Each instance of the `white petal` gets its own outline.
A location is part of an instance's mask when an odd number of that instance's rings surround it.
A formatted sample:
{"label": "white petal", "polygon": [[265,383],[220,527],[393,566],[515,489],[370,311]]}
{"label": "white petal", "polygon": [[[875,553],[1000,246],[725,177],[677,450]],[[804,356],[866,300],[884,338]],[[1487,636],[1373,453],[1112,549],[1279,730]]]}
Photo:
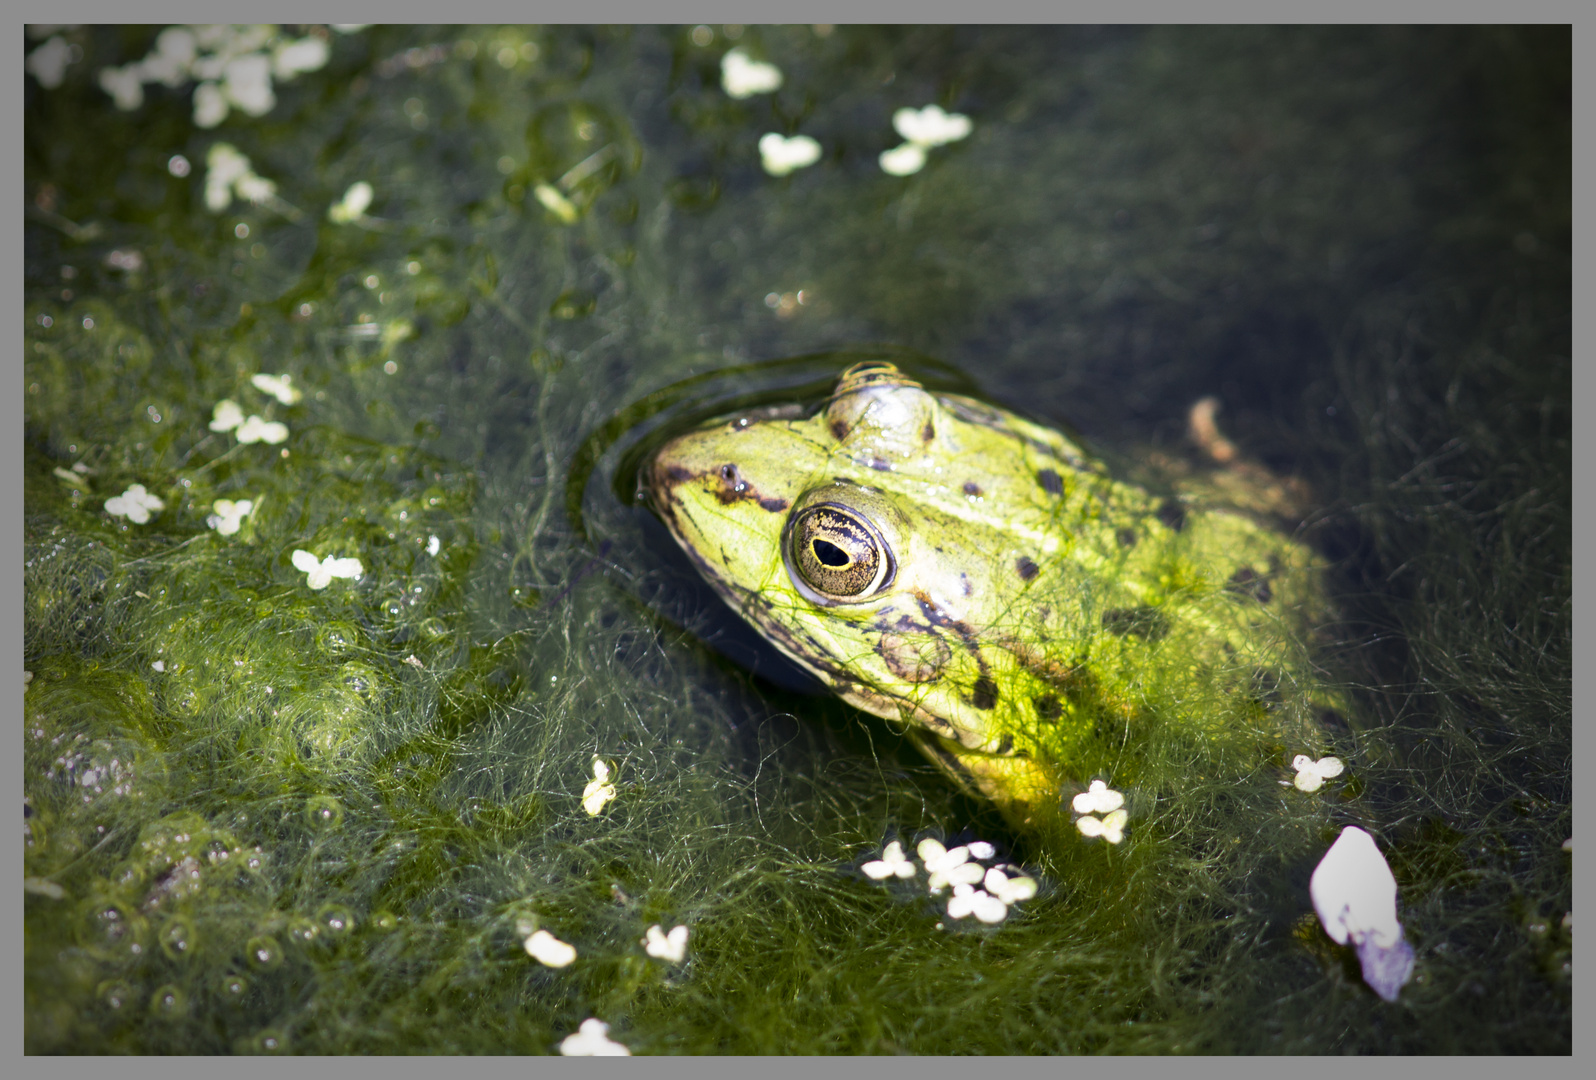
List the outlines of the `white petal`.
{"label": "white petal", "polygon": [[300,73],[316,71],[325,65],[330,57],[330,49],[326,42],[317,37],[307,37],[278,45],[272,55],[272,71],[276,77],[285,81],[291,79]]}
{"label": "white petal", "polygon": [[358,181],[350,186],[339,203],[334,204],[329,210],[329,219],[340,224],[348,223],[361,217],[372,203],[375,194],[372,187],[367,181]]}
{"label": "white petal", "polygon": [[1319,790],[1323,783],[1323,777],[1313,770],[1305,770],[1298,773],[1293,782],[1297,789],[1306,793],[1311,793]]}
{"label": "white petal", "polygon": [[310,552],[302,549],[296,549],[291,554],[291,563],[298,571],[306,573],[311,573],[320,568],[320,560]]}
{"label": "white petal", "polygon": [[597,816],[608,802],[614,799],[617,793],[615,786],[599,780],[593,780],[588,783],[584,789],[582,801],[584,809],[590,816]]}
{"label": "white petal", "polygon": [[1396,909],[1397,886],[1386,860],[1369,834],[1356,827],[1348,826],[1329,849],[1310,878],[1310,892],[1316,912],[1328,935],[1338,943],[1359,945],[1367,941],[1381,947],[1393,947],[1401,937],[1402,932]]}
{"label": "white petal", "polygon": [[[215,82],[205,81],[196,86],[193,96],[193,121],[197,127],[208,129],[216,127],[225,120],[230,110],[226,96]],[[221,208],[211,205],[211,209],[218,212],[225,207],[225,202]]]}
{"label": "white petal", "polygon": [[50,89],[57,87],[62,83],[66,66],[71,62],[71,48],[63,38],[56,36],[51,38],[28,55],[25,61],[25,70],[34,75],[41,85]]}
{"label": "white petal", "polygon": [[582,1022],[579,1032],[566,1037],[560,1044],[560,1051],[563,1056],[630,1056],[629,1049],[622,1044],[609,1039],[607,1035],[608,1025],[596,1019],[591,1018]]}
{"label": "white petal", "polygon": [[896,871],[895,866],[884,861],[876,860],[862,864],[860,868],[865,875],[873,880],[882,880],[893,875]]}
{"label": "white petal", "polygon": [[942,844],[936,840],[928,837],[918,844],[916,850],[919,857],[930,869],[931,865],[946,854],[946,850]]}
{"label": "white petal", "polygon": [[293,377],[286,374],[275,376],[259,373],[251,376],[251,383],[258,389],[274,397],[284,405],[293,405],[301,399],[302,393],[291,385]]}
{"label": "white petal", "polygon": [[591,763],[591,767],[594,778],[598,781],[603,782],[608,780],[610,772],[608,764],[600,757],[594,756]]}
{"label": "white petal", "polygon": [[743,99],[756,94],[773,92],[781,86],[783,78],[779,68],[772,64],[755,61],[740,49],[731,49],[722,58],[722,85],[726,93],[735,99]]}
{"label": "white petal", "polygon": [[821,157],[821,147],[817,141],[807,135],[798,135],[788,138],[772,132],[762,136],[758,145],[761,156],[762,165],[766,172],[774,176],[784,176],[798,169],[814,164]]}
{"label": "white petal", "polygon": [[144,97],[139,71],[136,65],[131,64],[121,68],[103,68],[99,73],[99,83],[102,89],[112,97],[116,107],[123,111],[131,111],[137,109],[143,102]]}
{"label": "white petal", "polygon": [[936,104],[931,104],[918,111],[911,108],[901,108],[894,113],[893,126],[904,139],[911,143],[926,147],[938,146],[965,138],[972,129],[973,125],[969,118],[961,114],[947,114]]}
{"label": "white petal", "polygon": [[1103,822],[1094,816],[1084,816],[1076,820],[1077,827],[1083,836],[1090,837],[1097,837],[1102,835],[1103,829]]}
{"label": "white petal", "polygon": [[332,577],[348,579],[357,578],[363,574],[363,566],[360,560],[355,557],[340,558],[336,559],[330,557],[322,563],[322,569]]}
{"label": "white petal", "polygon": [[988,842],[976,841],[968,845],[968,850],[971,857],[982,860],[987,860],[993,858],[997,852],[995,846]]}
{"label": "white petal", "polygon": [[946,880],[955,885],[964,884],[974,885],[982,881],[984,877],[984,870],[979,864],[967,862],[942,871]]}
{"label": "white petal", "polygon": [[431,535],[428,539],[426,549],[428,556],[436,556],[441,548],[441,540],[435,535]]}
{"label": "white petal", "polygon": [[256,52],[236,57],[227,62],[224,72],[223,90],[231,104],[235,105],[251,116],[262,116],[276,104],[271,85],[270,60],[265,56]]}
{"label": "white petal", "polygon": [[545,930],[538,930],[524,941],[524,947],[528,954],[546,966],[560,968],[568,965],[576,958],[577,952],[574,947],[556,938]]}
{"label": "white petal", "polygon": [[1328,756],[1318,760],[1315,765],[1315,769],[1322,778],[1329,779],[1341,774],[1344,768],[1344,764],[1338,757]]}
{"label": "white petal", "polygon": [[1128,820],[1128,812],[1122,808],[1107,814],[1102,820],[1102,836],[1112,844],[1119,844],[1123,837],[1123,829]]}
{"label": "white petal", "polygon": [[923,148],[911,143],[905,143],[897,147],[881,153],[878,160],[882,170],[893,176],[907,176],[919,171],[925,166],[926,158]]}
{"label": "white petal", "polygon": [[895,840],[888,843],[883,850],[883,859],[890,863],[900,863],[904,861],[904,855],[901,843]]}
{"label": "white petal", "polygon": [[974,896],[972,911],[976,918],[984,923],[993,924],[1001,922],[1005,919],[1008,912],[1007,906],[1002,899],[977,890]]}

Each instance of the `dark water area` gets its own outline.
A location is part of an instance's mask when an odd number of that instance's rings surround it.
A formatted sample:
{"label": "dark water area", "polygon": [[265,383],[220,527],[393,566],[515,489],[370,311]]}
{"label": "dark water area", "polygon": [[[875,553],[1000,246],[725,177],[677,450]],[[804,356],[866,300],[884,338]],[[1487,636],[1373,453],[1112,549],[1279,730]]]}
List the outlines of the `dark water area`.
{"label": "dark water area", "polygon": [[[634,1053],[1567,1053],[1571,1052],[1571,34],[1568,28],[715,27],[274,27],[161,36],[161,27],[52,28],[26,40],[24,297],[25,1047],[31,1053],[552,1053],[590,1017]],[[629,490],[639,448],[672,424],[727,404],[811,395],[856,356],[917,356],[937,378],[1079,435],[1115,464],[1188,453],[1187,410],[1215,394],[1225,435],[1312,494],[1300,535],[1324,561],[1338,618],[1319,632],[1324,674],[1349,702],[1325,733],[1348,772],[1287,813],[1290,754],[1256,783],[1137,795],[1125,841],[1042,851],[940,775],[892,728],[820,693],[731,617]],[[1319,852],[1350,823],[1373,833],[1394,870],[1416,972],[1395,1003],[1379,999],[1315,922],[1307,884]],[[990,840],[1042,885],[1000,925],[955,924],[918,889],[870,881],[856,869],[894,837]],[[971,127],[893,176],[894,111],[936,104]],[[734,47],[781,82],[737,98],[722,59]],[[761,138],[810,137],[815,160],[783,172]],[[690,928],[681,960],[651,956],[642,943],[652,925]],[[577,950],[568,966],[539,963],[523,944],[540,929]],[[598,756],[617,794],[597,815],[582,804]]]}

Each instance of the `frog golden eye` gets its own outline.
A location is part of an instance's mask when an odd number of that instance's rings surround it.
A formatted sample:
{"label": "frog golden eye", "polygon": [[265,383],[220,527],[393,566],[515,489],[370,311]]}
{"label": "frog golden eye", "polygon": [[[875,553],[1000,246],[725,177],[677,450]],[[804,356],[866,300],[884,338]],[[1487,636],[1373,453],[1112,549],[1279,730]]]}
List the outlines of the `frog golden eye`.
{"label": "frog golden eye", "polygon": [[890,549],[868,519],[847,508],[830,503],[806,507],[789,522],[786,556],[789,570],[802,591],[819,594],[813,598],[823,601],[846,602],[865,599],[889,585],[895,573],[895,563]]}

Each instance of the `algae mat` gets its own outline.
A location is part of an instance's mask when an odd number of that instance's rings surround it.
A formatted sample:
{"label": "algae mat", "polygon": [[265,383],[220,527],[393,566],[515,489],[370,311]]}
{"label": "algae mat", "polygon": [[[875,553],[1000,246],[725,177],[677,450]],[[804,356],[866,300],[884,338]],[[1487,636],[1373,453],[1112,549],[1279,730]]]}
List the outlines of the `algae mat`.
{"label": "algae mat", "polygon": [[[25,1039],[30,1052],[551,1053],[589,1017],[641,1053],[1527,1052],[1571,1050],[1571,38],[1567,29],[1211,29],[716,27],[433,27],[41,28],[26,41],[24,729]],[[1078,429],[1109,455],[1180,454],[1187,407],[1215,393],[1227,433],[1251,455],[1308,483],[1318,508],[1302,532],[1330,569],[1339,620],[1321,629],[1324,673],[1348,698],[1320,747],[1288,747],[1244,784],[1215,783],[1195,757],[1184,783],[1130,795],[1125,841],[1039,851],[941,780],[890,728],[804,690],[729,626],[621,482],[626,448],[666,414],[811,384],[873,346],[925,355],[994,400]],[[1349,823],[1373,832],[1392,863],[1418,968],[1396,1004],[1379,1001],[1312,920],[1306,882],[1319,853]],[[920,887],[886,886],[857,871],[891,839],[988,841],[1042,884],[998,926],[952,920]],[[1289,786],[1294,751],[1336,752],[1349,769],[1311,797]],[[598,757],[615,796],[594,815],[582,805]],[[528,954],[539,930],[576,951],[563,967]],[[688,927],[681,958],[649,932]]]}

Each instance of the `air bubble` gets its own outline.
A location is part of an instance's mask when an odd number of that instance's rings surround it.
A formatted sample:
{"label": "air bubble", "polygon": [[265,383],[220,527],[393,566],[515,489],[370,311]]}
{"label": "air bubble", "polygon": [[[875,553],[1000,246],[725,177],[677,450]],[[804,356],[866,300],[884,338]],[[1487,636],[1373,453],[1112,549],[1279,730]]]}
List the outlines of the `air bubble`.
{"label": "air bubble", "polygon": [[160,931],[160,942],[163,952],[172,959],[184,959],[195,953],[195,938],[194,929],[185,918],[174,918]]}
{"label": "air bubble", "polygon": [[100,1000],[113,1010],[121,1010],[134,1000],[134,989],[127,983],[120,980],[101,983],[98,992]]}
{"label": "air bubble", "polygon": [[283,958],[281,946],[270,936],[263,935],[250,939],[245,946],[246,958],[250,965],[261,972],[274,970],[281,965]]}
{"label": "air bubble", "polygon": [[247,996],[251,986],[250,981],[242,975],[234,974],[223,977],[220,986],[221,994],[224,1000],[237,1004],[242,1003]]}
{"label": "air bubble", "polygon": [[355,926],[355,916],[350,909],[341,904],[329,903],[318,911],[316,921],[327,938],[336,939],[346,936]]}
{"label": "air bubble", "polygon": [[322,795],[308,799],[306,814],[308,819],[313,826],[323,829],[333,829],[341,825],[343,814],[340,802],[332,796]]}
{"label": "air bubble", "polygon": [[171,1019],[182,1016],[187,1010],[186,997],[180,988],[170,983],[156,989],[151,998],[151,1011],[156,1016]]}

